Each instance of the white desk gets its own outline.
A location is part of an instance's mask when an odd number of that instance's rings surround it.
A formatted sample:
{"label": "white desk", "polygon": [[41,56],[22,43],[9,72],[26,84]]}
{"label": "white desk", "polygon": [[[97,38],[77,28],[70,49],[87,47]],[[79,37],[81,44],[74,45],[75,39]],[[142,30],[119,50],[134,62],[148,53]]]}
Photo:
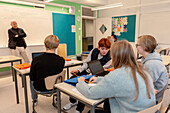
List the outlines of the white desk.
{"label": "white desk", "polygon": [[104,99],[96,100],[89,99],[84,96],[81,94],[77,93],[71,89],[76,88],[73,86],[68,84],[63,82],[63,83],[56,84],[55,86],[57,90],[57,98],[58,104],[57,102],[58,106],[58,113],[61,113],[61,101],[60,92],[62,92],[73,98],[74,98],[79,101],[85,104],[91,108],[91,113],[95,113],[95,107],[100,104],[104,102]]}
{"label": "white desk", "polygon": [[8,55],[10,56],[0,56],[0,64],[5,63],[14,62],[23,60],[21,58],[13,55]]}
{"label": "white desk", "polygon": [[65,67],[63,68],[67,68],[67,79],[69,79],[69,67],[75,67],[73,66],[83,65],[83,61],[73,60],[69,61],[66,61],[65,63]]}
{"label": "white desk", "polygon": [[[17,76],[17,72],[18,72],[22,75],[24,88],[25,101],[26,113],[29,113],[28,100],[27,89],[26,76],[30,74],[30,68],[22,70],[20,70],[16,68],[14,66],[12,67],[14,70],[15,83],[16,91],[16,99],[18,104],[19,102],[18,89]],[[76,65],[81,65],[84,63],[81,61],[76,60],[72,60],[70,61],[66,61],[64,69],[65,68],[67,68],[67,80],[69,77],[69,67],[78,66]]]}
{"label": "white desk", "polygon": [[[0,56],[0,64],[9,63],[11,63],[11,68],[13,66],[13,62],[20,62],[21,65],[22,61],[22,58],[12,55],[8,55],[10,56]],[[14,72],[12,68],[12,75],[13,75],[13,71]],[[13,82],[14,80],[14,76],[11,77],[13,77]]]}
{"label": "white desk", "polygon": [[13,66],[12,68],[14,69],[15,84],[16,90],[15,89],[16,94],[16,99],[19,104],[19,98],[18,89],[17,76],[17,72],[19,72],[21,74],[24,87],[25,102],[26,112],[27,113],[29,113],[28,102],[27,88],[26,76],[29,75],[30,71],[30,68],[22,70],[20,70],[17,68]]}

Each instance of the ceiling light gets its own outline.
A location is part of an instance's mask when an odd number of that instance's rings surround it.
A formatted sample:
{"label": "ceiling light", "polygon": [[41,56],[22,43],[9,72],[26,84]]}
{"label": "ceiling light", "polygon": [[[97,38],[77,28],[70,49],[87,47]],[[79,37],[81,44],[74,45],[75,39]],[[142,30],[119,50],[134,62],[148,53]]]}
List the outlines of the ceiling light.
{"label": "ceiling light", "polygon": [[121,3],[115,3],[117,4],[112,4],[98,7],[94,8],[91,8],[92,11],[100,10],[105,9],[111,8],[120,7],[124,5]]}
{"label": "ceiling light", "polygon": [[51,2],[55,0],[53,0],[46,0],[43,2]]}

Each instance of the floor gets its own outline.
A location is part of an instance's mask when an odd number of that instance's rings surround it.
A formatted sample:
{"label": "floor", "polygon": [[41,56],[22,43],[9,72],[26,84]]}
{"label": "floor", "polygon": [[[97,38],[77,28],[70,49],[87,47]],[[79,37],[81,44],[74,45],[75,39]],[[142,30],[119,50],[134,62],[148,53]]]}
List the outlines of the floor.
{"label": "floor", "polygon": [[[19,104],[16,103],[15,87],[13,80],[12,82],[12,78],[11,74],[7,74],[9,75],[4,75],[4,77],[1,76],[0,81],[0,113],[25,113],[25,104],[24,93],[24,89],[22,87],[21,81],[21,77],[17,77],[18,79],[19,98]],[[57,113],[57,109],[56,108],[52,106],[52,97],[49,97],[41,96],[41,94],[38,98],[38,104],[35,108],[37,112],[38,113]],[[29,108],[29,112],[32,113],[32,102],[29,84],[29,77],[27,77],[28,95]],[[62,96],[62,101],[61,105],[63,106],[68,103],[68,99],[70,99],[65,94],[61,94]],[[70,113],[75,113],[75,111],[76,107],[74,107],[66,112]],[[88,113],[86,112],[90,109],[86,107],[83,113]],[[78,67],[77,65],[77,67],[70,69],[70,71]]]}

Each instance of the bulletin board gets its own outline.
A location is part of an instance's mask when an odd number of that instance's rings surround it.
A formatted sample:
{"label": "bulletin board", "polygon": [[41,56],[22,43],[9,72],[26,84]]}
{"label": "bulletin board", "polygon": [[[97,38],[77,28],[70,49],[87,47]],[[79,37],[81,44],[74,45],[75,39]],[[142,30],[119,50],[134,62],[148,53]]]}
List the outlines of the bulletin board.
{"label": "bulletin board", "polygon": [[136,15],[129,15],[127,16],[122,16],[116,17],[112,17],[112,34],[116,35],[118,40],[128,40],[130,42],[135,42],[135,33],[136,19]]}

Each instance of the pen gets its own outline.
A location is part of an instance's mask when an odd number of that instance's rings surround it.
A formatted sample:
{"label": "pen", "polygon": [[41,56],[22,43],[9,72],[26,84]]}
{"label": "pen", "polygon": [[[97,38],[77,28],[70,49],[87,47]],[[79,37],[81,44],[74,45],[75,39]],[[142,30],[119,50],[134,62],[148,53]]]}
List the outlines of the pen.
{"label": "pen", "polygon": [[[85,82],[87,82],[91,84],[92,84],[92,82],[85,80]],[[79,76],[74,73],[72,74],[76,76],[79,77]]]}

